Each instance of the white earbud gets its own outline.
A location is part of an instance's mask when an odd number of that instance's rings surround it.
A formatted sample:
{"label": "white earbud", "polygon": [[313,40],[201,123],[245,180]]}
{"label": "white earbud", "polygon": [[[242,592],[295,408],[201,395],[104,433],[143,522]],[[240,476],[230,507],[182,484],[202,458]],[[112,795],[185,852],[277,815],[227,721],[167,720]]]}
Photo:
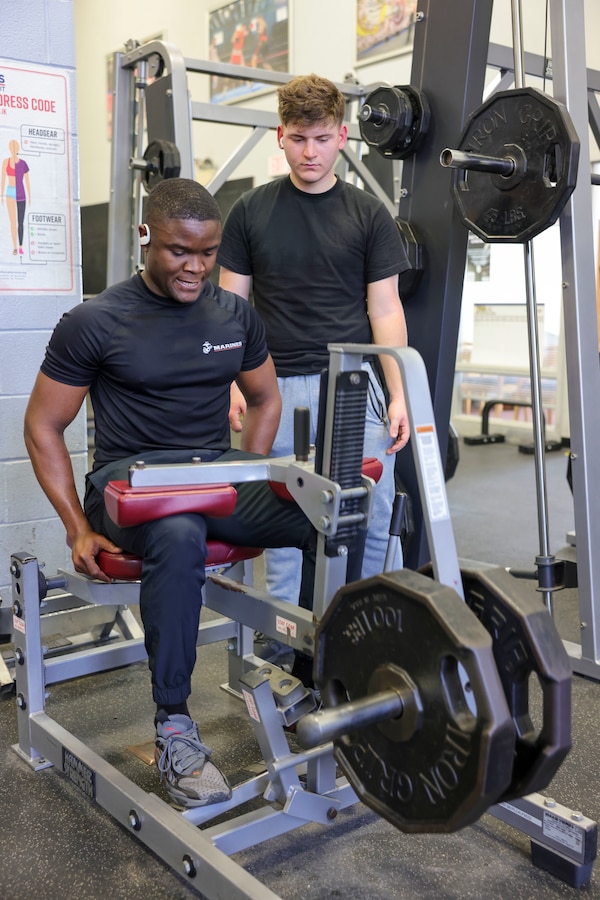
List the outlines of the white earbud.
{"label": "white earbud", "polygon": [[282,149],[284,149],[283,140],[283,138],[280,138],[279,143],[279,147]]}
{"label": "white earbud", "polygon": [[142,226],[146,231],[145,235],[140,235],[139,241],[140,245],[144,246],[149,244],[150,240],[150,229],[147,224],[143,223]]}

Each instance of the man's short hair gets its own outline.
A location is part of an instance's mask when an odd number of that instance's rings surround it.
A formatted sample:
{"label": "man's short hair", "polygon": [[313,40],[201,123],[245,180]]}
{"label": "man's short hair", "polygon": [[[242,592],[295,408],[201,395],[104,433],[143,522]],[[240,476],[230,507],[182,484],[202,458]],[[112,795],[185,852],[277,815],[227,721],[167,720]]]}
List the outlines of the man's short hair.
{"label": "man's short hair", "polygon": [[285,126],[295,123],[305,126],[321,122],[329,122],[340,127],[344,120],[346,106],[344,96],[334,83],[313,73],[305,76],[296,76],[286,84],[278,88],[278,110],[281,123]]}
{"label": "man's short hair", "polygon": [[144,217],[148,224],[157,224],[168,219],[190,219],[200,221],[216,221],[221,222],[221,212],[213,196],[200,184],[190,179],[184,178],[171,178],[159,182],[152,190],[146,200],[145,206]]}

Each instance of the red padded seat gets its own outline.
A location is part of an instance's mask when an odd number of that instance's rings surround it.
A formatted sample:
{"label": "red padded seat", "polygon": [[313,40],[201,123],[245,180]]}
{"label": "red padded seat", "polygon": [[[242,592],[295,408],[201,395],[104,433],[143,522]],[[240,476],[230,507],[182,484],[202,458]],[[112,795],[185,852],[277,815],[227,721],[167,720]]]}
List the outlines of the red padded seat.
{"label": "red padded seat", "polygon": [[[121,580],[139,580],[141,576],[142,558],[125,552],[116,552],[100,551],[97,558],[98,565],[108,577]],[[240,546],[227,544],[220,541],[207,541],[208,555],[206,562],[206,567],[214,568],[235,563],[241,561],[254,558],[262,554],[262,548]]]}

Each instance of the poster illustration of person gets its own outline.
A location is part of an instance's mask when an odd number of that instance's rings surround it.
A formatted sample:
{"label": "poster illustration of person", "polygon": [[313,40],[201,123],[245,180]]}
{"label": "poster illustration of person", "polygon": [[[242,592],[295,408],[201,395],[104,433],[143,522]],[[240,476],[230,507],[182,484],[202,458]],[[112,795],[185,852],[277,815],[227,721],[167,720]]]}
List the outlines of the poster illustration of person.
{"label": "poster illustration of person", "polygon": [[10,155],[3,160],[0,178],[0,192],[2,205],[6,207],[8,214],[13,250],[13,255],[23,255],[24,223],[26,204],[31,202],[31,196],[29,174],[29,167],[26,161],[19,156],[19,143],[15,140],[10,140],[8,146]]}

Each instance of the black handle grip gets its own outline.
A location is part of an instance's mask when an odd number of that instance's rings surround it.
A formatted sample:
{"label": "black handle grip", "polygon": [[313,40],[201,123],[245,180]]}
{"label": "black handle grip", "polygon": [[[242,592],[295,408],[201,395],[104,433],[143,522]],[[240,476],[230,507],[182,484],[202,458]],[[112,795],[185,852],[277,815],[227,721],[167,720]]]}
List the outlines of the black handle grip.
{"label": "black handle grip", "polygon": [[296,407],[294,410],[294,453],[297,461],[308,461],[310,443],[310,411],[308,407]]}

